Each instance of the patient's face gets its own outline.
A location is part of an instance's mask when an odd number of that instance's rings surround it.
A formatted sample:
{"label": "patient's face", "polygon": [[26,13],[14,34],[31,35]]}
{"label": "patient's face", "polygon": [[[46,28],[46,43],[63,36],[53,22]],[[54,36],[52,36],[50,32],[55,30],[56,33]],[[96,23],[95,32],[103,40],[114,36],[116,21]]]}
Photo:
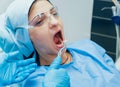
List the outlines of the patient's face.
{"label": "patient's face", "polygon": [[29,18],[29,25],[33,26],[33,28],[29,30],[30,37],[35,47],[35,48],[40,55],[40,56],[48,58],[51,57],[55,57],[57,54],[60,48],[64,47],[63,46],[64,37],[63,32],[63,27],[62,22],[57,13],[57,12],[56,8],[47,1],[45,0],[41,0],[40,2],[40,0],[33,4],[33,5],[30,11]]}

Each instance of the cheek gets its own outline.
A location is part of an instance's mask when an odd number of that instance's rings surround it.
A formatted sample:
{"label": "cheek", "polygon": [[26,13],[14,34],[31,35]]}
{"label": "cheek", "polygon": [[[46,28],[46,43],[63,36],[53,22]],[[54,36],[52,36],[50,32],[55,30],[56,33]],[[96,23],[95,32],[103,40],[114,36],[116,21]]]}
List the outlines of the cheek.
{"label": "cheek", "polygon": [[36,30],[32,30],[29,32],[31,40],[36,47],[37,45],[37,47],[45,44],[46,42],[47,44],[48,38],[49,36],[47,35],[49,35],[47,31],[40,30],[38,29],[34,29]]}
{"label": "cheek", "polygon": [[33,43],[34,41],[34,43],[37,42],[42,42],[42,40],[46,38],[46,35],[45,34],[38,31],[34,32],[32,32],[30,33],[30,37]]}

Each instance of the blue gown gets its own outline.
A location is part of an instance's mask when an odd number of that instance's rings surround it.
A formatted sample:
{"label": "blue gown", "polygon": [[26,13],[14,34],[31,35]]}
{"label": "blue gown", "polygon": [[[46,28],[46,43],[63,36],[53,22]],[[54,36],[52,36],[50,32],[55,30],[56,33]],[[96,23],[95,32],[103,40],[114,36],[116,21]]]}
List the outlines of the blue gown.
{"label": "blue gown", "polygon": [[[62,68],[66,69],[70,77],[70,87],[120,87],[120,74],[115,67],[114,63],[111,58],[107,55],[105,50],[101,47],[95,43],[89,40],[80,40],[82,41],[78,41],[72,44],[67,46],[67,50],[72,54],[72,62],[68,63],[70,64],[61,65],[60,68]],[[38,66],[37,70],[24,81],[23,87],[42,87],[42,81],[49,66]]]}

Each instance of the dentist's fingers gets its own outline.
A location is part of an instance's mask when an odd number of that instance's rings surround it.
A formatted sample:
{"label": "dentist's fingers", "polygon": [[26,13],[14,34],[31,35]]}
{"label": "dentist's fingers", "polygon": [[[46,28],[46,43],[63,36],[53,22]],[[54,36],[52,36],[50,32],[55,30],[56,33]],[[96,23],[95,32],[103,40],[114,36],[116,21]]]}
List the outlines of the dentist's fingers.
{"label": "dentist's fingers", "polygon": [[51,65],[50,64],[49,70],[53,69],[57,69],[60,65],[62,61],[62,60],[61,56],[58,55],[54,60]]}
{"label": "dentist's fingers", "polygon": [[35,63],[35,58],[31,58],[29,59],[23,60],[19,60],[17,63],[18,66],[25,66],[30,64]]}
{"label": "dentist's fingers", "polygon": [[28,70],[33,68],[36,69],[37,68],[37,64],[35,63],[34,63],[24,66],[17,67],[17,69],[16,73],[19,73],[25,71],[30,71]]}
{"label": "dentist's fingers", "polygon": [[29,75],[35,71],[35,68],[32,68],[27,71],[22,72],[17,75],[14,80],[14,83],[17,83],[22,81],[26,79]]}
{"label": "dentist's fingers", "polygon": [[13,52],[6,54],[7,58],[6,60],[8,61],[12,61],[15,60],[13,61],[17,60],[18,54],[19,56],[19,51],[14,51],[16,52]]}
{"label": "dentist's fingers", "polygon": [[20,82],[27,78],[28,76],[36,70],[37,66],[34,62],[33,64],[31,64],[22,68],[20,67],[18,67],[18,69],[16,73],[14,82],[17,83],[15,82]]}
{"label": "dentist's fingers", "polygon": [[53,61],[49,68],[49,70],[53,69],[57,69],[60,65],[62,61],[62,57],[61,59],[62,54],[66,51],[66,47],[64,45],[64,47],[60,49],[57,56]]}

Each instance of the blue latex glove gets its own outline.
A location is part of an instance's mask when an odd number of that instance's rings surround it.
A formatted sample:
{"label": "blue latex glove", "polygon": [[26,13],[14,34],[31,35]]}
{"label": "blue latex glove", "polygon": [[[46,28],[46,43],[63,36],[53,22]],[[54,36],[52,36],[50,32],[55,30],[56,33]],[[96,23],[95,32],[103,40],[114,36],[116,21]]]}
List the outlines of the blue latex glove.
{"label": "blue latex glove", "polygon": [[3,53],[5,54],[1,53],[0,56],[0,87],[3,86],[9,85],[11,84],[20,82],[27,78],[31,73],[35,71],[37,64],[36,65],[35,60],[36,59],[32,58],[25,60],[17,60],[17,58],[16,58],[19,52],[17,51],[15,52],[14,52],[7,54]]}
{"label": "blue latex glove", "polygon": [[62,59],[59,55],[58,55],[52,63],[49,68],[48,72],[46,74],[42,85],[44,85],[41,87],[70,87],[70,80],[69,76],[66,71],[66,70],[61,68],[59,69],[58,69],[61,63]]}
{"label": "blue latex glove", "polygon": [[113,6],[112,8],[113,14],[112,21],[116,24],[120,26],[120,4],[116,5],[118,6]]}
{"label": "blue latex glove", "polygon": [[116,24],[120,26],[120,15],[116,15],[118,16],[113,16],[112,19],[112,21]]}

